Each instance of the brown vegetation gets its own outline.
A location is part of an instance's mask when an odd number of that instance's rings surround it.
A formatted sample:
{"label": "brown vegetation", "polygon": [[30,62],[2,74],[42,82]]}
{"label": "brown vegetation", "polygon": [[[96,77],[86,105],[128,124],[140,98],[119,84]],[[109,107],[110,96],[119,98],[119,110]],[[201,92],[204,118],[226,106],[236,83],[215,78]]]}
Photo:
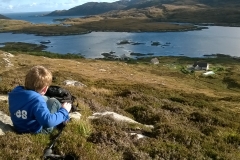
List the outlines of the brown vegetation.
{"label": "brown vegetation", "polygon": [[[57,142],[54,151],[58,154],[66,154],[70,153],[83,160],[122,159],[135,159],[139,160],[154,159],[222,159],[231,160],[239,158],[240,130],[239,107],[240,97],[239,60],[226,56],[205,59],[181,57],[158,57],[161,62],[157,65],[150,64],[150,59],[144,59],[124,61],[108,61],[88,59],[62,59],[28,55],[31,52],[12,52],[16,56],[8,59],[15,65],[11,67],[6,67],[1,59],[0,79],[0,94],[6,94],[16,85],[23,84],[24,76],[29,68],[35,65],[44,65],[52,71],[55,78],[53,84],[63,86],[63,81],[67,79],[76,80],[84,83],[88,87],[72,87],[66,86],[77,98],[82,116],[82,120],[69,122]],[[40,159],[44,150],[49,144],[55,133],[51,135],[32,135],[28,134],[20,135],[8,131],[5,136],[0,136],[0,159]],[[109,117],[89,121],[88,117],[93,113],[102,111],[113,111],[132,118],[141,123],[155,126],[150,130],[138,125],[131,125],[114,121]],[[210,62],[210,68],[217,74],[203,77],[202,72],[188,72],[186,66],[197,60],[204,60]],[[6,101],[1,101],[0,109],[9,115],[8,106]],[[138,131],[147,137],[138,139],[129,133]],[[0,51],[1,58],[4,51]]]}
{"label": "brown vegetation", "polygon": [[176,31],[191,30],[198,29],[198,27],[191,25],[182,25],[166,23],[162,23],[146,18],[120,18],[122,19],[117,18],[89,17],[85,18],[68,19],[61,24],[55,24],[51,25],[43,24],[32,24],[28,22],[24,21],[10,20],[0,20],[0,32],[28,33],[32,34],[43,35],[64,35],[79,34],[83,34],[88,33],[92,31],[113,31],[120,32],[124,31],[135,32],[147,31],[149,32]]}
{"label": "brown vegetation", "polygon": [[180,25],[176,24],[164,23],[153,21],[149,19],[137,19],[133,18],[117,19],[108,18],[101,20],[82,24],[81,27],[95,31],[117,31],[122,32],[120,31],[131,32],[154,32],[173,31],[177,31],[190,30],[197,29],[197,27],[193,25]]}

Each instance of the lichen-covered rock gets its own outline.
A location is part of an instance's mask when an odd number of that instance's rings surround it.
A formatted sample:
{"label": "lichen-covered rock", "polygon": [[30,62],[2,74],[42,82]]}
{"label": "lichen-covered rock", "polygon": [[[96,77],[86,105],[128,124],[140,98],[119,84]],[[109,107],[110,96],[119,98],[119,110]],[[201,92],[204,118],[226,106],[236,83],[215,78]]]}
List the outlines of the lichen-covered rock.
{"label": "lichen-covered rock", "polygon": [[9,131],[13,131],[13,125],[10,117],[1,111],[0,112],[0,135],[5,135],[5,132]]}

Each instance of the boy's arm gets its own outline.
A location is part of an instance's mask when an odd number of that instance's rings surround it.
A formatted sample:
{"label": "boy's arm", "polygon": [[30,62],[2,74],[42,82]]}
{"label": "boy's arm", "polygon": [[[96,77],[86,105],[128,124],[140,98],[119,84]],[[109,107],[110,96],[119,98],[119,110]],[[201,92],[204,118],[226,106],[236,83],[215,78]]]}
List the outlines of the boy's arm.
{"label": "boy's arm", "polygon": [[62,104],[62,107],[68,111],[69,113],[72,107],[71,103],[66,102]]}
{"label": "boy's arm", "polygon": [[38,107],[37,105],[35,112],[34,110],[34,114],[36,118],[36,119],[42,126],[47,127],[53,127],[69,119],[68,111],[66,109],[62,108],[59,109],[58,112],[51,114],[48,108],[47,107],[45,102],[41,102],[43,103],[39,103]]}

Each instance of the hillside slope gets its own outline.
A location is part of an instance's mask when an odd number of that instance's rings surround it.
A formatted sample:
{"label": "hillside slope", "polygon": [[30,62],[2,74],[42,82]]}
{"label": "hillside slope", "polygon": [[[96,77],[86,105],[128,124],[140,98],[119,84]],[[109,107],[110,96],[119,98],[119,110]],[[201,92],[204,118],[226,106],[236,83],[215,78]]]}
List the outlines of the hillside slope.
{"label": "hillside slope", "polygon": [[5,16],[0,14],[0,19],[11,19]]}
{"label": "hillside slope", "polygon": [[69,16],[78,15],[82,16],[87,15],[94,15],[104,13],[113,10],[119,10],[125,8],[125,6],[120,3],[108,3],[104,2],[100,3],[96,2],[89,2],[82,5],[78,6],[77,6],[68,10],[60,10],[52,12],[46,15],[47,16]]}
{"label": "hillside slope", "polygon": [[[151,64],[149,59],[144,59],[125,61],[109,61],[85,59],[72,59],[48,58],[50,52],[42,56],[43,52],[18,52],[9,50],[8,52],[14,53],[14,58],[4,51],[0,51],[0,94],[6,94],[18,85],[23,85],[26,72],[34,65],[43,65],[52,71],[54,77],[53,85],[59,85],[68,88],[77,99],[82,117],[77,121],[70,121],[55,144],[54,148],[55,154],[66,154],[70,153],[82,160],[121,160],[184,159],[192,159],[196,160],[213,159],[235,160],[239,159],[240,130],[240,110],[239,106],[240,96],[239,60],[228,56],[220,55],[216,58],[198,58],[176,57],[157,57],[161,63],[155,65]],[[24,134],[20,135],[12,132],[7,132],[5,136],[0,136],[0,159],[41,159],[44,150],[49,144],[51,139],[55,136],[56,132],[50,135],[36,135]],[[129,117],[142,124],[152,125],[153,129],[139,124],[127,124],[120,121],[114,121],[111,115],[97,119],[87,119],[91,114],[105,111],[114,112]],[[211,70],[216,74],[209,76],[203,76],[204,71],[190,72],[187,68],[197,60],[209,62]],[[65,80],[73,80],[83,83],[87,87],[63,85]],[[7,101],[0,101],[0,110],[9,115],[8,105]],[[137,134],[143,135],[140,139]],[[10,61],[11,65],[6,66]]]}
{"label": "hillside slope", "polygon": [[107,11],[119,10],[140,9],[146,8],[149,7],[158,7],[163,5],[163,4],[184,5],[204,5],[214,7],[239,7],[240,3],[239,1],[235,0],[231,0],[227,1],[223,0],[129,0],[131,1],[125,0],[122,0],[110,3],[102,2],[89,2],[82,5],[77,6],[68,10],[61,10],[55,11],[47,15],[48,16],[58,16],[65,15],[63,16],[78,15],[94,15],[109,12]]}

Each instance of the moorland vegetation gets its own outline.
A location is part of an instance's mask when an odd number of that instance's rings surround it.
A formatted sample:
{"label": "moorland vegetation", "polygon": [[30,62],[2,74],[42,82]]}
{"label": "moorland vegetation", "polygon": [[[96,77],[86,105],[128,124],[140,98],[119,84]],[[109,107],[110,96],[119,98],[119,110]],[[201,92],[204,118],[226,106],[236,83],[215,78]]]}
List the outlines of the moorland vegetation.
{"label": "moorland vegetation", "polygon": [[[81,57],[61,57],[27,47],[29,50],[6,47],[0,51],[0,80],[0,94],[7,94],[15,85],[23,85],[24,76],[29,68],[37,64],[47,66],[53,73],[54,79],[53,84],[62,86],[68,89],[76,96],[82,116],[80,120],[70,121],[55,144],[54,150],[56,154],[71,154],[82,160],[98,160],[107,159],[116,160],[121,159],[142,160],[153,159],[157,160],[164,159],[194,159],[198,160],[209,159],[236,160],[240,158],[239,150],[240,140],[239,106],[240,96],[239,59],[219,54],[214,58],[163,57],[157,57],[160,63],[156,65],[150,63],[150,58],[122,60],[107,60],[85,59]],[[0,159],[40,159],[56,133],[49,135],[33,135],[27,134],[19,135],[13,132],[6,132],[5,136],[0,136]],[[94,112],[112,111],[131,118],[142,124],[153,125],[151,129],[135,124],[130,124],[114,121],[110,116],[92,120],[88,119]],[[207,76],[202,75],[203,71],[191,71],[187,68],[196,61],[204,61],[210,63],[210,68],[215,74]],[[67,79],[74,80],[84,83],[87,87],[78,87],[64,86],[63,81]],[[7,68],[2,58],[5,51],[15,55],[8,60],[14,65]],[[0,110],[9,115],[8,101],[0,101]],[[142,133],[145,137],[140,139],[130,134],[134,133]]]}

